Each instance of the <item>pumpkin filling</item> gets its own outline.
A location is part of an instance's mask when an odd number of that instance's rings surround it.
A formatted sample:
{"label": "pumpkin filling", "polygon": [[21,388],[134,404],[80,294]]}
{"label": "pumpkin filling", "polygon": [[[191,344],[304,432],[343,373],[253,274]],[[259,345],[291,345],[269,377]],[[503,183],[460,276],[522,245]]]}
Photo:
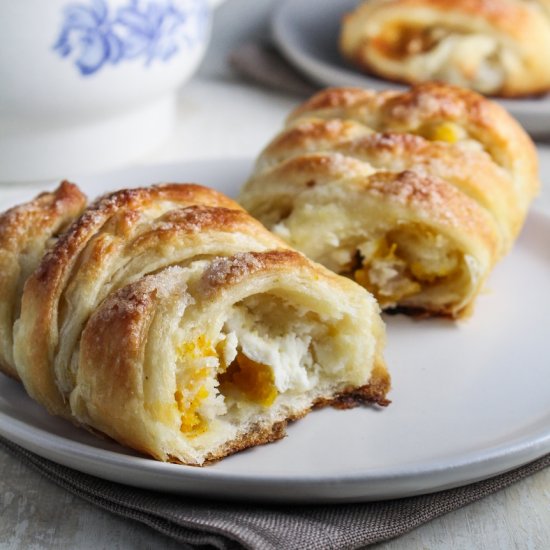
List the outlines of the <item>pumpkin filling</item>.
{"label": "pumpkin filling", "polygon": [[174,397],[178,412],[180,416],[180,431],[190,437],[194,437],[203,433],[208,429],[209,421],[208,415],[203,411],[206,407],[209,396],[214,395],[216,391],[210,380],[212,368],[215,368],[218,362],[217,354],[210,340],[205,335],[201,335],[194,341],[182,343],[177,349],[178,360],[184,360],[191,365],[185,372],[185,376],[180,375]]}
{"label": "pumpkin filling", "polygon": [[309,322],[316,315],[306,311],[297,311],[280,299],[273,296],[260,295],[248,298],[234,306],[221,331],[213,338],[201,333],[193,339],[179,344],[176,348],[178,363],[182,366],[177,371],[177,388],[174,394],[174,412],[179,417],[180,431],[189,438],[197,437],[208,431],[213,422],[224,420],[232,423],[244,418],[252,418],[263,410],[272,407],[279,397],[311,390],[317,383],[320,366],[316,363],[316,349],[318,345],[323,346],[323,336],[327,330],[323,324]]}
{"label": "pumpkin filling", "polygon": [[398,60],[409,56],[421,54],[432,50],[448,33],[448,31],[440,28],[428,28],[420,26],[414,26],[394,25],[387,28],[382,35],[373,39],[373,44],[381,53],[387,57]]}
{"label": "pumpkin filling", "polygon": [[219,388],[220,392],[225,395],[237,392],[243,395],[247,400],[265,407],[271,406],[277,397],[278,393],[274,383],[274,376],[272,370],[269,366],[256,362],[249,358],[241,352],[238,352],[236,357],[225,372],[221,373],[218,377],[220,383]]}
{"label": "pumpkin filling", "polygon": [[402,228],[390,232],[378,239],[367,242],[359,247],[351,274],[355,281],[375,295],[382,307],[391,307],[402,301],[419,294],[426,289],[443,283],[453,277],[460,271],[461,261],[460,254],[449,247],[447,239],[428,230],[417,228]]}

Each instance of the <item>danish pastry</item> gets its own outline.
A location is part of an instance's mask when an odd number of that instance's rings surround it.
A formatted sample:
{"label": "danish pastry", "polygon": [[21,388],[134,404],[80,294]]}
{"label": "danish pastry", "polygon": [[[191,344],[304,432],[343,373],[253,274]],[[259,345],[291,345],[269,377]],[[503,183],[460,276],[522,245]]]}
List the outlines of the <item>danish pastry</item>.
{"label": "danish pastry", "polygon": [[161,460],[199,465],[244,448],[280,438],[288,421],[301,417],[313,407],[330,404],[344,408],[372,401],[385,406],[390,381],[382,357],[384,330],[375,299],[356,284],[334,274],[292,250],[226,196],[197,185],[166,184],[153,187],[120,191],[97,200],[57,241],[25,284],[19,319],[15,322],[14,355],[16,369],[29,394],[50,411]]}
{"label": "danish pastry", "polygon": [[521,227],[529,204],[538,189],[536,150],[526,133],[502,108],[473,92],[442,84],[422,84],[404,93],[389,91],[379,93],[352,88],[322,91],[291,113],[285,129],[262,152],[250,178],[241,191],[240,202],[251,213],[292,246],[336,272],[350,276],[375,294],[382,306],[459,317],[467,312],[494,264],[510,249]]}
{"label": "danish pastry", "polygon": [[519,0],[368,0],[363,2],[351,13],[344,16],[340,39],[340,48],[343,55],[360,68],[394,81],[417,83],[429,80],[439,80],[473,89],[485,94],[504,96],[521,96],[541,93],[550,90],[550,66],[547,60],[550,53],[550,2],[546,0],[523,1]]}

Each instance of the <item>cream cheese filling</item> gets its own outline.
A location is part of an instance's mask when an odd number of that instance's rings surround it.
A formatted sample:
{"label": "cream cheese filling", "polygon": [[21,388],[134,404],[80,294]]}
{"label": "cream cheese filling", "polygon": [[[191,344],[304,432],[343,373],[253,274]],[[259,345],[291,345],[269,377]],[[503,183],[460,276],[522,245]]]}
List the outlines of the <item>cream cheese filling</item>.
{"label": "cream cheese filling", "polygon": [[311,352],[312,334],[310,333],[311,325],[296,319],[291,331],[287,332],[283,326],[277,327],[277,317],[272,315],[274,325],[269,332],[265,330],[266,326],[261,323],[261,319],[255,318],[253,310],[241,307],[234,307],[231,315],[226,321],[225,325],[227,332],[225,351],[231,357],[236,357],[238,345],[242,353],[253,361],[268,366],[273,372],[274,382],[278,392],[295,391],[299,392],[308,391],[316,385],[318,377]]}
{"label": "cream cheese filling", "polygon": [[205,438],[208,430],[218,421],[241,422],[244,417],[252,418],[256,412],[271,408],[280,396],[302,395],[314,389],[319,382],[321,366],[316,362],[315,342],[327,328],[307,318],[308,313],[290,309],[280,300],[260,295],[251,297],[233,306],[224,322],[222,331],[213,339],[203,333],[177,345],[176,352],[179,364],[174,401],[180,420],[180,431],[189,438]]}

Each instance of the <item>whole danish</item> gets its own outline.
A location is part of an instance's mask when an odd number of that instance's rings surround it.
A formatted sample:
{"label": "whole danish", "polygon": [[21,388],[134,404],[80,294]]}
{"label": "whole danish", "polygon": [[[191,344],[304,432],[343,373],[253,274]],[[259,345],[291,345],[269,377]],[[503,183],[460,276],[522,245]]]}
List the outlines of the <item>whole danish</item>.
{"label": "whole danish", "polygon": [[550,90],[550,2],[546,0],[525,1],[521,0],[366,0],[354,10],[343,18],[340,40],[340,48],[343,55],[360,68],[388,79],[412,84],[432,80],[438,80],[469,88],[488,95],[511,97],[539,94]]}
{"label": "whole danish", "polygon": [[354,88],[327,89],[314,96],[291,114],[283,131],[264,149],[240,195],[240,203],[286,242],[337,273],[348,275],[374,293],[382,307],[456,317],[467,314],[494,264],[511,248],[539,186],[536,151],[531,141],[519,125],[501,107],[473,92],[442,84],[422,84],[404,92],[376,92]]}

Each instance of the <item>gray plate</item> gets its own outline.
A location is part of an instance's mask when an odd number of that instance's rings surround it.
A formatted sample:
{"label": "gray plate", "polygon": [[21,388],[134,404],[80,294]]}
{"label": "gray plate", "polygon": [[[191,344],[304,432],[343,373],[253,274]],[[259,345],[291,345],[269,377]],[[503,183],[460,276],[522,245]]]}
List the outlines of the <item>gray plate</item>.
{"label": "gray plate", "polygon": [[[550,295],[550,216],[535,211],[511,254],[499,264],[489,279],[488,291],[479,297],[474,315],[462,323],[439,320],[416,321],[402,316],[387,316],[388,340],[386,358],[393,377],[392,405],[382,411],[367,407],[344,411],[326,409],[314,412],[290,426],[286,439],[242,452],[204,468],[167,464],[143,457],[110,441],[100,439],[50,414],[31,400],[18,384],[0,374],[0,434],[26,448],[53,461],[102,478],[149,489],[221,498],[297,502],[350,502],[410,496],[467,484],[519,466],[550,452],[550,374],[548,354]],[[161,181],[196,181],[234,196],[253,164],[250,160],[212,160],[153,166],[139,166],[99,176],[75,178],[90,197],[117,187],[144,185]],[[27,198],[36,191],[28,187],[0,197],[0,209]]]}

